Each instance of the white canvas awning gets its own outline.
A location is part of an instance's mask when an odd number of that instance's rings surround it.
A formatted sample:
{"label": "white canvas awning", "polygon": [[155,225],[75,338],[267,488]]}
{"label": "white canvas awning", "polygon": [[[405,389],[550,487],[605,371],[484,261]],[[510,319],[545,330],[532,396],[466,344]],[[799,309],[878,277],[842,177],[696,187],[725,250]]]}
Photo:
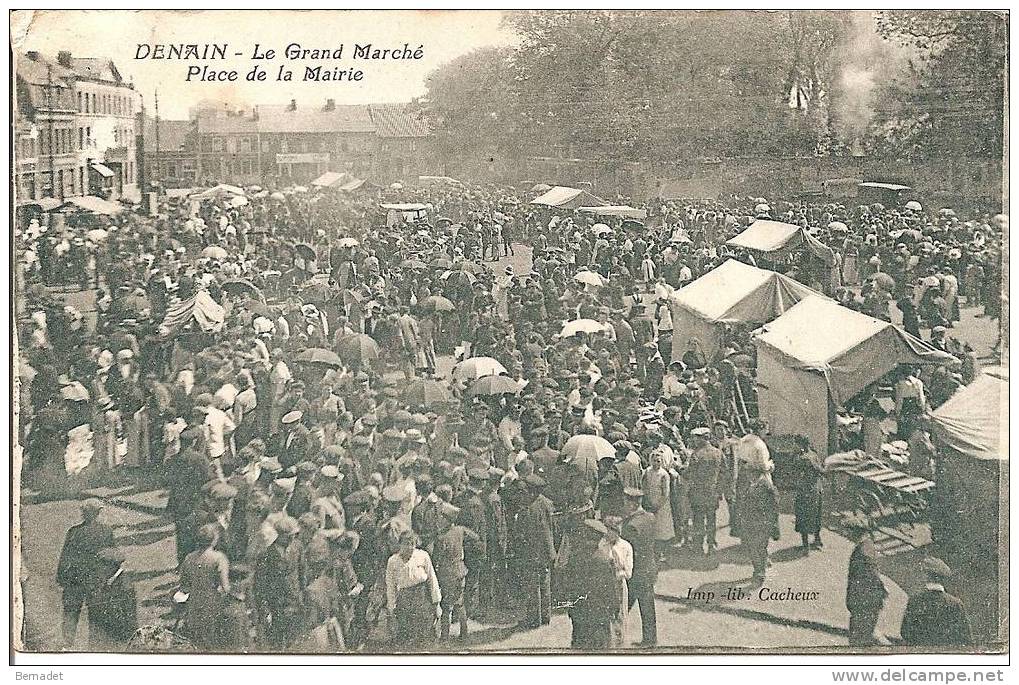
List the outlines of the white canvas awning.
{"label": "white canvas awning", "polygon": [[93,162],[90,166],[95,171],[105,178],[109,178],[114,176],[115,172],[105,165],[97,162]]}
{"label": "white canvas awning", "polygon": [[565,209],[576,209],[580,207],[586,207],[605,206],[604,202],[587,191],[571,187],[555,186],[530,202],[533,204]]}

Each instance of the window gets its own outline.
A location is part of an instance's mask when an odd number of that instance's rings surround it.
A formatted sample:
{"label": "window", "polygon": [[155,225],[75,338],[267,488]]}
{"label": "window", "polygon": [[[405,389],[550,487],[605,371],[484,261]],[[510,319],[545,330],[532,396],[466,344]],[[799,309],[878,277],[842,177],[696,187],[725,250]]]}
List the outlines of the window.
{"label": "window", "polygon": [[242,137],[238,139],[238,150],[241,152],[252,152],[252,140],[248,137]]}
{"label": "window", "polygon": [[210,139],[210,148],[212,152],[223,152],[224,148],[223,139],[218,137],[214,137]]}

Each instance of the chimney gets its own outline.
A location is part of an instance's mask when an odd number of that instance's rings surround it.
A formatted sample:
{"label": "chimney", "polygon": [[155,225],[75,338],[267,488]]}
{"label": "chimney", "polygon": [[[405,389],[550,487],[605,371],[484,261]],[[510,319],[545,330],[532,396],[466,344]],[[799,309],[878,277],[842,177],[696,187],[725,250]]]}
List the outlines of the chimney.
{"label": "chimney", "polygon": [[32,61],[38,61],[40,56],[38,51],[29,51],[25,54],[27,58]]}
{"label": "chimney", "polygon": [[59,51],[57,57],[57,61],[59,65],[67,68],[71,68],[71,51]]}
{"label": "chimney", "polygon": [[292,99],[289,104],[287,108],[288,111],[296,111],[297,107],[296,99]]}
{"label": "chimney", "polygon": [[335,99],[327,99],[325,106],[323,111],[335,111]]}

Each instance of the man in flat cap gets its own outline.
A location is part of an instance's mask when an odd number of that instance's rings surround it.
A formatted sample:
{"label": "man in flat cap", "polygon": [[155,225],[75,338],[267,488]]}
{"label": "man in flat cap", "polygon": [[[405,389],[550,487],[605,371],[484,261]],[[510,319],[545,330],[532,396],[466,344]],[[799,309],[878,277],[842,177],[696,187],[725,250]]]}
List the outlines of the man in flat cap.
{"label": "man in flat cap", "polygon": [[945,562],[935,557],[926,557],[921,564],[926,580],[924,591],[911,596],[903,616],[900,633],[906,644],[920,646],[943,646],[962,647],[972,645],[971,629],[962,600],[946,592],[944,584],[951,575],[951,570]]}
{"label": "man in flat cap", "polygon": [[488,536],[488,525],[484,490],[489,478],[488,468],[475,467],[468,470],[468,487],[453,503],[462,511],[457,522],[473,531],[478,540],[467,545],[465,552],[468,571],[465,588],[465,605],[468,617],[475,617],[480,609],[480,594],[481,578],[488,566],[487,542]]}
{"label": "man in flat cap", "polygon": [[290,516],[283,516],[275,521],[277,537],[258,561],[254,575],[254,591],[257,620],[261,624],[269,647],[276,650],[286,649],[297,635],[301,627],[303,604],[303,591],[300,580],[300,553],[296,538],[300,531],[299,523]]}
{"label": "man in flat cap", "polygon": [[520,539],[523,543],[518,549],[518,563],[521,573],[520,583],[525,596],[526,615],[520,625],[524,628],[534,628],[551,622],[551,570],[556,558],[556,549],[553,536],[553,504],[542,492],[546,485],[544,479],[533,473],[525,477],[526,495],[530,499],[517,516],[516,528]]}
{"label": "man in flat cap", "polygon": [[102,550],[115,547],[112,529],[99,521],[104,506],[101,500],[89,497],[81,504],[82,521],[68,530],[57,565],[56,581],[63,589],[63,635],[66,649],[73,648],[82,606],[88,604],[90,592],[97,580],[101,566],[99,555]]}
{"label": "man in flat cap", "polygon": [[695,428],[691,432],[691,445],[692,451],[685,475],[689,483],[689,500],[693,516],[693,530],[698,550],[705,554],[710,554],[717,548],[716,535],[716,513],[720,499],[719,484],[719,476],[722,465],[722,452],[709,442],[710,429],[704,426]]}
{"label": "man in flat cap", "polygon": [[633,552],[633,571],[628,583],[628,609],[638,602],[641,616],[642,635],[640,647],[657,647],[657,626],[654,589],[658,573],[658,563],[655,545],[655,516],[642,508],[643,490],[627,486],[624,490],[624,514],[621,526],[621,537],[631,544]]}

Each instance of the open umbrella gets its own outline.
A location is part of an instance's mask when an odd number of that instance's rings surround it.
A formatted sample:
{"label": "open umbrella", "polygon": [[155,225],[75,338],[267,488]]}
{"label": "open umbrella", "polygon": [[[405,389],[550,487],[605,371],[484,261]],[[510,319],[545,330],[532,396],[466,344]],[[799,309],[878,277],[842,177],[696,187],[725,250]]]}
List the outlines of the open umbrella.
{"label": "open umbrella", "polygon": [[477,275],[484,272],[485,267],[470,261],[464,260],[454,263],[452,268],[469,273],[473,275]]}
{"label": "open umbrella", "polygon": [[337,344],[337,352],[341,359],[352,365],[365,365],[379,358],[379,347],[375,340],[365,334],[359,333],[342,337]]}
{"label": "open umbrella", "polygon": [[922,206],[920,202],[914,201],[910,201],[905,204],[905,209],[913,211],[922,211]]}
{"label": "open umbrella", "polygon": [[507,372],[504,366],[496,359],[489,357],[472,357],[461,362],[454,367],[452,374],[454,378],[466,380],[475,380],[486,376],[503,374]]}
{"label": "open umbrella", "polygon": [[86,232],[86,237],[94,242],[99,242],[106,239],[108,237],[108,233],[105,229],[97,228],[96,229],[92,229]]}
{"label": "open umbrella", "polygon": [[579,272],[574,276],[574,280],[587,285],[598,286],[604,286],[608,284],[607,279],[595,272],[585,270]]}
{"label": "open umbrella", "polygon": [[472,274],[465,271],[455,270],[451,270],[444,273],[440,276],[440,279],[444,280],[449,284],[460,286],[469,285],[473,285],[477,279]]}
{"label": "open umbrella", "polygon": [[398,182],[397,182],[390,184],[390,188],[395,190],[399,190],[403,189],[404,185]]}
{"label": "open umbrella", "polygon": [[331,301],[336,293],[327,284],[319,283],[315,283],[303,289],[300,295],[304,303],[317,303],[322,304]]}
{"label": "open umbrella", "polygon": [[402,400],[409,405],[429,408],[452,402],[454,399],[451,393],[444,383],[433,379],[417,379],[409,384],[402,393]]}
{"label": "open umbrella", "polygon": [[448,299],[439,295],[430,295],[423,303],[423,307],[427,310],[437,312],[451,312],[455,311],[455,305]]}
{"label": "open umbrella", "polygon": [[522,389],[520,384],[515,380],[507,376],[501,375],[489,375],[476,380],[470,387],[466,393],[468,397],[483,396],[492,396],[508,394],[518,394]]}
{"label": "open umbrella", "polygon": [[211,259],[225,259],[228,255],[227,251],[223,248],[217,245],[209,246],[203,249],[202,256]]}
{"label": "open umbrella", "polygon": [[883,272],[879,272],[871,275],[868,280],[874,283],[876,287],[880,288],[886,292],[892,292],[895,287],[895,281],[891,276]]}
{"label": "open umbrella", "polygon": [[436,268],[449,269],[453,266],[453,262],[451,260],[444,258],[437,258],[432,260],[429,264],[432,268]]}
{"label": "open umbrella", "polygon": [[246,187],[246,190],[252,192],[259,192],[263,190],[261,186],[257,185],[253,185]]}
{"label": "open umbrella", "polygon": [[315,250],[311,245],[304,243],[298,243],[294,245],[295,253],[307,260],[317,260],[317,254]]}
{"label": "open umbrella", "polygon": [[828,224],[827,229],[835,231],[848,231],[848,227],[844,222],[833,221]]}
{"label": "open umbrella", "polygon": [[238,208],[249,204],[249,201],[247,197],[238,195],[231,198],[229,204],[231,207]]}
{"label": "open umbrella", "polygon": [[406,259],[400,263],[400,267],[404,269],[419,270],[423,270],[427,268],[427,265],[423,262],[417,259]]}
{"label": "open umbrella", "polygon": [[360,245],[359,241],[357,239],[350,237],[345,237],[339,239],[336,243],[337,246],[343,248],[351,248]]}
{"label": "open umbrella", "polygon": [[270,199],[276,200],[281,202],[286,200],[286,196],[281,192],[277,191],[273,192],[269,195]]}
{"label": "open umbrella", "polygon": [[447,217],[440,217],[435,220],[436,227],[451,225],[453,222],[453,220]]}
{"label": "open umbrella", "polygon": [[275,315],[269,306],[258,300],[252,299],[248,299],[241,302],[239,306],[259,316],[262,316],[271,319],[275,317]]}
{"label": "open umbrella", "polygon": [[263,295],[259,288],[250,281],[246,279],[230,279],[222,283],[222,290],[229,294],[237,296],[246,296],[255,300],[264,301]]}
{"label": "open umbrella", "polygon": [[760,203],[755,206],[754,212],[756,214],[754,215],[767,214],[771,212],[771,207],[766,203]]}
{"label": "open umbrella", "polygon": [[604,324],[592,319],[578,319],[565,323],[561,331],[561,337],[569,337],[575,335],[579,332],[592,333],[606,332],[608,324]]}
{"label": "open umbrella", "polygon": [[597,235],[601,235],[612,232],[612,229],[607,225],[603,223],[595,223],[591,228],[591,232]]}
{"label": "open umbrella", "polygon": [[600,459],[615,457],[615,448],[606,439],[596,435],[584,434],[573,436],[567,440],[560,452],[565,456],[572,457],[575,463],[596,465]]}
{"label": "open umbrella", "polygon": [[883,204],[879,203],[873,203],[870,207],[871,210],[877,212],[883,211],[885,210],[885,206]]}
{"label": "open umbrella", "polygon": [[544,183],[538,183],[531,187],[530,192],[544,193],[552,189],[552,186]]}
{"label": "open umbrella", "polygon": [[295,355],[294,360],[301,363],[312,364],[318,364],[334,368],[338,368],[343,366],[343,361],[337,354],[327,349],[314,347],[305,349]]}

